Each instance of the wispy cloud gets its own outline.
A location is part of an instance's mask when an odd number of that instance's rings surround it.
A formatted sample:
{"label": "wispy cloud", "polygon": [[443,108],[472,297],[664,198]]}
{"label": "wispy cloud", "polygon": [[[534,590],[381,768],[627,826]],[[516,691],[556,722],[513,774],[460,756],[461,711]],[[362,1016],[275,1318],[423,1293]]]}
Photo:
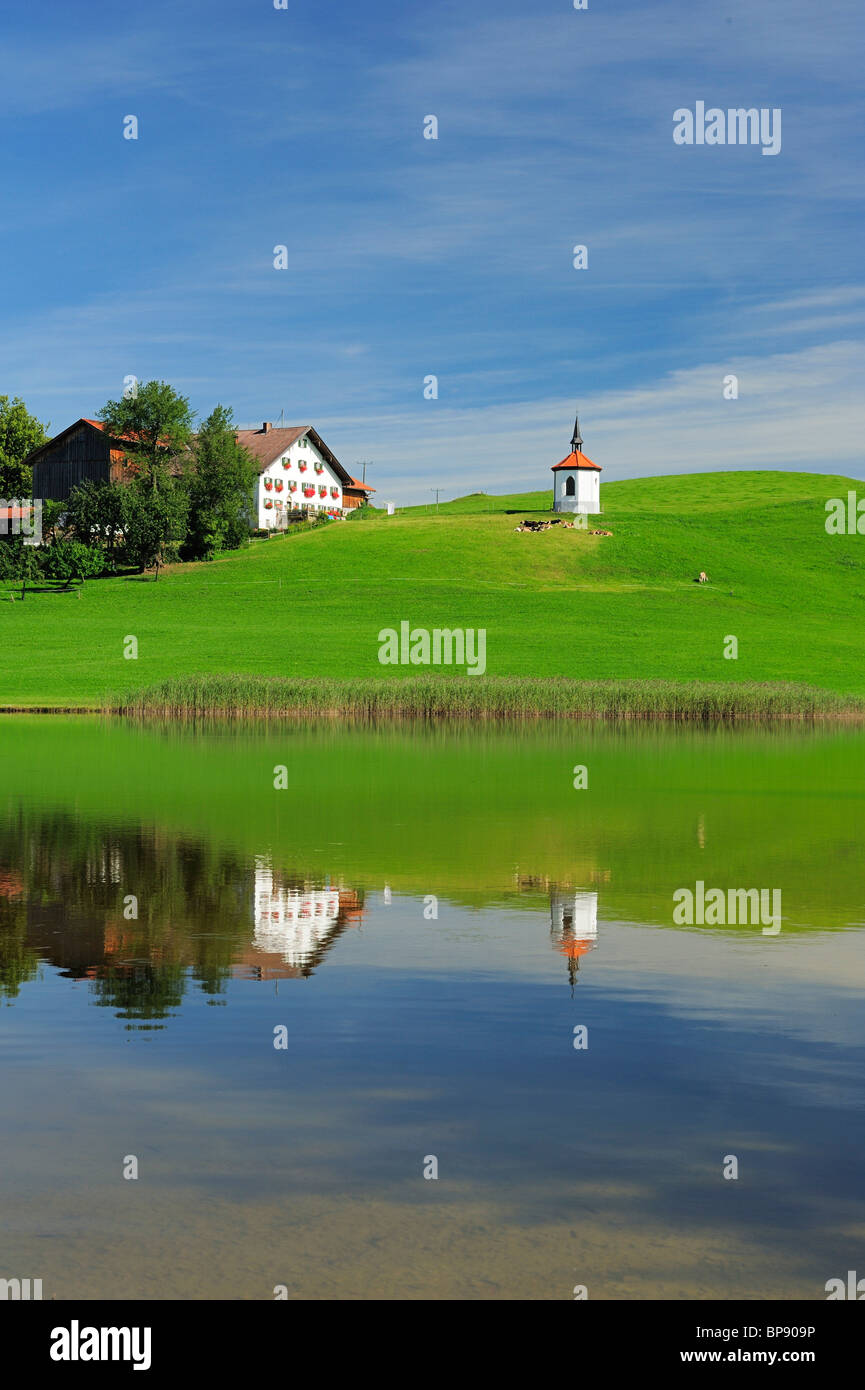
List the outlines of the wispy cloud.
{"label": "wispy cloud", "polygon": [[[586,453],[603,467],[603,481],[678,473],[761,468],[859,476],[863,473],[861,383],[865,369],[865,346],[842,341],[803,351],[704,364],[669,374],[646,388],[591,394],[577,402],[567,398],[524,401],[505,406],[453,409],[432,401],[411,412],[387,413],[374,419],[335,417],[327,434],[337,451],[359,449],[374,430],[376,464],[368,476],[383,495],[403,504],[428,500],[428,488],[439,485],[449,497],[479,490],[502,493],[550,488],[550,467],[567,454],[575,405],[579,404]],[[723,399],[723,379],[731,370],[739,377],[739,400]]]}
{"label": "wispy cloud", "polygon": [[[446,488],[547,486],[549,465],[565,451],[576,395],[606,477],[693,467],[813,466],[812,450],[831,468],[851,467],[853,391],[848,372],[865,319],[865,294],[859,278],[859,0],[840,0],[816,22],[811,0],[728,0],[719,10],[674,0],[659,8],[630,0],[585,11],[527,9],[524,0],[441,0],[434,14],[382,0],[280,11],[213,0],[206,14],[154,0],[143,17],[125,8],[61,13],[47,26],[38,7],[16,10],[0,56],[1,161],[14,196],[0,215],[0,256],[6,268],[0,383],[58,426],[116,395],[127,373],[169,379],[204,412],[220,399],[242,417],[312,419],[346,458],[377,456],[377,469],[400,501],[444,475]],[[783,155],[769,160],[750,148],[682,149],[672,145],[672,110],[696,100],[784,107]],[[136,145],[121,140],[121,113],[142,111],[142,133]],[[719,381],[730,370],[741,375],[740,401],[722,402]],[[575,272],[570,259],[574,243],[589,245],[589,270]],[[440,377],[440,400],[422,400],[425,375]],[[439,116],[439,141],[423,140],[422,119]],[[273,245],[288,245],[289,269],[273,270]]]}

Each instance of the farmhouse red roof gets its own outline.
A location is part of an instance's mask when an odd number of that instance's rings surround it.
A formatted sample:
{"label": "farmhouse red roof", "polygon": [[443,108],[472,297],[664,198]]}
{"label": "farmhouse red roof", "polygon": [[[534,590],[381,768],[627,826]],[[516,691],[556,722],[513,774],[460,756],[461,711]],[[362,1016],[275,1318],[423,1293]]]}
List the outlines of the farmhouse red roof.
{"label": "farmhouse red roof", "polygon": [[237,439],[256,460],[261,471],[282,454],[301,437],[308,432],[309,427],[271,427],[266,430],[237,430]]}
{"label": "farmhouse red roof", "polygon": [[552,467],[551,471],[555,471],[559,469],[592,469],[598,471],[602,471],[601,466],[597,465],[581,452],[577,451],[571,453],[564,459]]}
{"label": "farmhouse red roof", "polygon": [[320,453],[333,469],[344,487],[350,476],[342,465],[317,432],[312,426],[289,427],[274,427],[268,423],[259,430],[238,430],[236,436],[239,443],[244,446],[257,462],[260,473],[284,453],[301,437],[308,436]]}
{"label": "farmhouse red roof", "polygon": [[367,484],[348,475],[350,479],[349,486],[354,489],[361,490],[369,493],[377,490]]}

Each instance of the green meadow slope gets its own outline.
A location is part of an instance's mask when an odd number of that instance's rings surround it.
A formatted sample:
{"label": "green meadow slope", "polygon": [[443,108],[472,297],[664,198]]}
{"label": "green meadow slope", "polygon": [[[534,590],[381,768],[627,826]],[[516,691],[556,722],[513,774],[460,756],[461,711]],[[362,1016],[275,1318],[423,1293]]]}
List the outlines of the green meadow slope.
{"label": "green meadow slope", "polygon": [[[72,592],[40,592],[0,604],[3,645],[0,705],[90,705],[169,678],[196,673],[252,673],[281,676],[367,677],[417,675],[418,667],[380,666],[378,630],[408,621],[415,627],[486,628],[488,674],[502,675],[731,681],[796,681],[850,693],[865,694],[862,629],[865,612],[865,539],[826,535],[825,502],[857,484],[839,476],[744,471],[604,483],[602,525],[614,534],[604,538],[558,527],[539,534],[515,532],[521,517],[548,513],[549,493],[465,498],[433,508],[420,508],[255,543],[210,564],[173,567],[154,584],[152,576],[92,581]],[[124,660],[124,638],[138,638],[138,660]],[[738,638],[738,660],[723,659],[726,636]],[[693,580],[703,568],[712,582],[699,586]]]}

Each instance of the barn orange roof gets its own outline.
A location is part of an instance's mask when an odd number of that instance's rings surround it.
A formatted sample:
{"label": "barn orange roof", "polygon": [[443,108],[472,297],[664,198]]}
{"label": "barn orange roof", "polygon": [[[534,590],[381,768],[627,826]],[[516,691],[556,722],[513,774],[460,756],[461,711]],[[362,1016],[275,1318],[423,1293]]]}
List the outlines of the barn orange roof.
{"label": "barn orange roof", "polygon": [[[105,427],[104,423],[97,420],[86,417],[82,417],[83,421],[103,432],[105,432]],[[131,434],[127,434],[118,437],[133,443],[135,440],[135,436]]]}
{"label": "barn orange roof", "polygon": [[552,467],[551,471],[555,471],[559,469],[591,469],[597,471],[602,471],[601,466],[597,465],[581,452],[577,451],[571,453],[564,459]]}
{"label": "barn orange roof", "polygon": [[[118,436],[109,436],[125,442],[136,443],[142,437],[134,433],[128,433]],[[83,422],[93,426],[105,434],[106,428],[104,422],[86,417],[82,417]],[[170,441],[161,439],[160,443],[166,447],[170,447]]]}

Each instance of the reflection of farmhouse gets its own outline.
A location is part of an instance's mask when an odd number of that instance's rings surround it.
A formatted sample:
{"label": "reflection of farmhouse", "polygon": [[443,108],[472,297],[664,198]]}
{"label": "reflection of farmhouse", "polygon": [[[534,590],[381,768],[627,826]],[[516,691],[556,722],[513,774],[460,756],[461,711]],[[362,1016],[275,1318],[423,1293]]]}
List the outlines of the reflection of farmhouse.
{"label": "reflection of farmhouse", "polygon": [[569,978],[572,986],[576,983],[580,958],[597,946],[597,893],[552,887],[550,891],[551,933],[555,949],[567,957]]}
{"label": "reflection of farmhouse", "polygon": [[291,978],[311,975],[346,927],[356,924],[362,918],[363,904],[357,892],[334,886],[315,886],[301,879],[282,877],[263,859],[258,859],[255,867],[254,932],[251,949],[243,954],[238,963],[259,978]]}

